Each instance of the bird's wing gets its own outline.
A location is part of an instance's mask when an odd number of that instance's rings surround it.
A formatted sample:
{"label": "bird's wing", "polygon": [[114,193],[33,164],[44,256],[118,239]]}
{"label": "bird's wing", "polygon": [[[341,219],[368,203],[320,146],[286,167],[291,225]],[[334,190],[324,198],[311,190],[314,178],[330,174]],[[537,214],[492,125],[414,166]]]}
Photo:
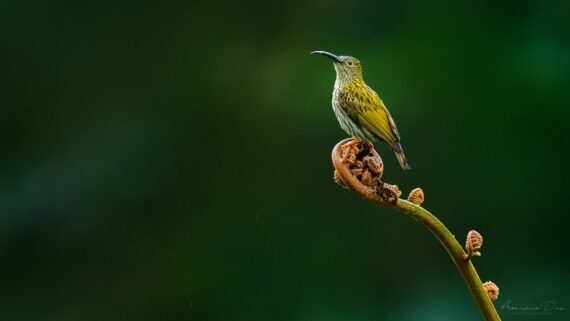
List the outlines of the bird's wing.
{"label": "bird's wing", "polygon": [[350,94],[348,94],[350,99],[346,100],[347,104],[351,104],[353,108],[345,108],[348,112],[349,117],[360,124],[373,134],[379,137],[391,145],[399,141],[400,137],[395,124],[385,105],[376,93],[366,85],[358,89],[358,94],[354,91]]}

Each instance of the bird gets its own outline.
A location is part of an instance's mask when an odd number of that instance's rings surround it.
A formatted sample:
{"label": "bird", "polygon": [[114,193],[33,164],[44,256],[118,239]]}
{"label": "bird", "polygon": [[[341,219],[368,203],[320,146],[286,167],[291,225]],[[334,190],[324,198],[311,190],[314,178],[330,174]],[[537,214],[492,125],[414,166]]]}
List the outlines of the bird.
{"label": "bird", "polygon": [[338,56],[328,51],[311,51],[312,54],[325,56],[333,60],[336,76],[332,98],[332,105],[335,115],[343,130],[357,140],[348,144],[353,144],[361,141],[369,144],[369,148],[373,148],[373,143],[379,140],[385,143],[395,154],[402,169],[407,170],[411,168],[407,161],[401,145],[401,139],[395,123],[389,112],[376,92],[365,83],[361,64],[356,58],[349,56]]}

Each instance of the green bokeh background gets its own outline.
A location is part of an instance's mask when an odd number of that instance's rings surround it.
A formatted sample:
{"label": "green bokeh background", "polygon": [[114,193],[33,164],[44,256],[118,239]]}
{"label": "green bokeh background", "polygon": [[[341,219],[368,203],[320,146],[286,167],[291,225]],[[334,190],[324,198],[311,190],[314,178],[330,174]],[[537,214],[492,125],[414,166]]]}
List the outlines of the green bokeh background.
{"label": "green bokeh background", "polygon": [[[480,315],[457,271],[439,244],[421,224],[363,200],[333,183],[330,150],[344,136],[329,105],[335,73],[329,60],[308,54],[317,48],[360,58],[367,81],[383,98],[397,122],[413,170],[404,173],[391,153],[379,145],[386,167],[384,181],[398,184],[405,193],[420,185],[426,193],[426,206],[442,219],[462,243],[467,230],[478,229],[485,238],[483,256],[475,261],[482,280],[492,279],[502,289],[496,305],[504,320],[570,320],[570,260],[568,248],[568,128],[570,124],[570,6],[568,1],[470,1],[264,2],[124,1],[120,3],[4,0],[0,5],[2,76],[0,107],[0,320],[278,320],[481,320]],[[511,306],[536,306],[550,299],[566,310],[543,315],[519,315],[500,307],[511,300]]]}

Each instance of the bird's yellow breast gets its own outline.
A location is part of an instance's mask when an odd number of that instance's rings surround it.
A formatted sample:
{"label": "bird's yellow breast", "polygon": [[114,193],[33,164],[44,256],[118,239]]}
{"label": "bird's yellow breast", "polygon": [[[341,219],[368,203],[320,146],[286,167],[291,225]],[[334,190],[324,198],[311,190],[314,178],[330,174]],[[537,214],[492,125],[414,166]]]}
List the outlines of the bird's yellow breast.
{"label": "bird's yellow breast", "polygon": [[389,144],[399,141],[399,135],[395,125],[388,111],[379,97],[361,78],[356,78],[335,90],[335,96],[332,101],[336,100],[338,105],[356,126],[360,128],[367,140],[372,141],[376,138],[380,138]]}
{"label": "bird's yellow breast", "polygon": [[382,102],[376,93],[360,79],[356,79],[343,86],[338,92],[338,98],[340,103],[347,109],[346,112],[351,115],[381,108]]}

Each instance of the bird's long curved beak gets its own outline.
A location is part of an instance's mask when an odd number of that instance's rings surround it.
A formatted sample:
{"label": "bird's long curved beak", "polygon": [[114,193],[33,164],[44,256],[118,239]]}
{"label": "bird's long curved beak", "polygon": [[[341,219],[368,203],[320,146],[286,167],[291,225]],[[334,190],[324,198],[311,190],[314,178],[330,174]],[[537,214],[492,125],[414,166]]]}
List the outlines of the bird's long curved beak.
{"label": "bird's long curved beak", "polygon": [[335,61],[340,63],[341,61],[339,57],[329,52],[323,51],[314,51],[310,53],[313,54],[322,55],[327,57]]}

